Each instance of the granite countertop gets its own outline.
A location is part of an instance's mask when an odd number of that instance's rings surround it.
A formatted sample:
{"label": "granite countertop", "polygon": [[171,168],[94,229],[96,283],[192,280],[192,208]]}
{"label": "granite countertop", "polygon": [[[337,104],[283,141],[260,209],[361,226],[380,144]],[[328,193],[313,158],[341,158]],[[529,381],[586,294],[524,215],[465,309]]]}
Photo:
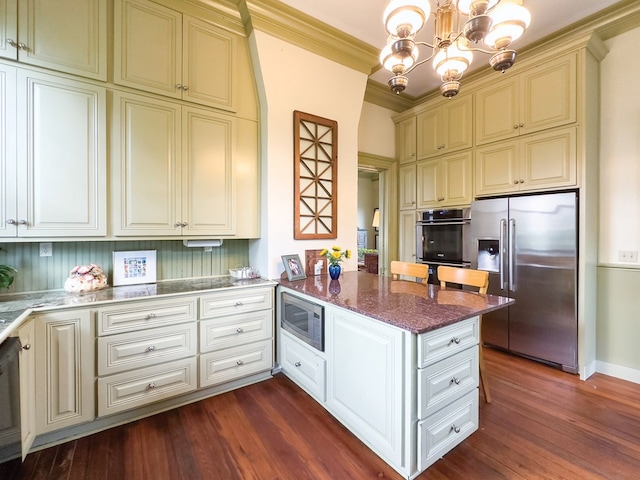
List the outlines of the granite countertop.
{"label": "granite countertop", "polygon": [[0,342],[8,338],[33,311],[41,311],[78,306],[91,306],[118,301],[136,300],[181,294],[189,294],[212,290],[253,286],[276,286],[275,282],[262,278],[235,280],[228,275],[213,277],[208,277],[167,281],[150,284],[110,287],[100,290],[81,294],[69,293],[63,290],[56,290],[19,294],[12,294],[0,295]]}
{"label": "granite countertop", "polygon": [[475,316],[506,307],[515,301],[510,298],[430,285],[425,286],[412,281],[394,280],[390,277],[358,271],[350,271],[342,274],[338,280],[332,281],[328,275],[317,276],[295,281],[279,280],[281,286],[310,296],[333,305],[347,309],[417,334],[443,327]]}

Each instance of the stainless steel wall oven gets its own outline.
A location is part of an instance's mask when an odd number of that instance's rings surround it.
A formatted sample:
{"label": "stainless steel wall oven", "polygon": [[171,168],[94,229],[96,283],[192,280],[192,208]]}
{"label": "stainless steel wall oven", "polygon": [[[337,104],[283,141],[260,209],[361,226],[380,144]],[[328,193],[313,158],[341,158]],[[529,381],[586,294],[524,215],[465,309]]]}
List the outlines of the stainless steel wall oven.
{"label": "stainless steel wall oven", "polygon": [[424,263],[429,265],[429,283],[438,284],[437,269],[438,265],[446,265],[465,268],[470,268],[470,259],[464,258],[465,252],[464,240],[469,238],[470,218],[470,208],[462,209],[437,209],[418,212],[416,230],[416,258],[418,263]]}

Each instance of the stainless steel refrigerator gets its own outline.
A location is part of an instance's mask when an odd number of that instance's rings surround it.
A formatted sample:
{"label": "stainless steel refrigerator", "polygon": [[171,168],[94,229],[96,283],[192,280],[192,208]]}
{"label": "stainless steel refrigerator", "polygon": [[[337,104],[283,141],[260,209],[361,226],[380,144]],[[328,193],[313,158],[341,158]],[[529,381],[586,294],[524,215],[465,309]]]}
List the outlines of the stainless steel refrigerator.
{"label": "stainless steel refrigerator", "polygon": [[553,364],[571,373],[578,373],[577,346],[577,192],[559,193],[479,200],[472,203],[471,210],[470,239],[464,243],[473,268],[490,271],[489,293],[515,298],[516,302],[510,307],[483,315],[482,338],[485,343],[522,355]]}

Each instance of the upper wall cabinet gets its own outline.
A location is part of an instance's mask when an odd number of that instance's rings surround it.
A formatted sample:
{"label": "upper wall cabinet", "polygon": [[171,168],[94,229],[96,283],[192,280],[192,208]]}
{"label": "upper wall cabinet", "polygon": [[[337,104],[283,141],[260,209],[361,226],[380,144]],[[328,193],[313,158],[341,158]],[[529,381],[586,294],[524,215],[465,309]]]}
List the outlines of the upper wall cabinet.
{"label": "upper wall cabinet", "polygon": [[0,151],[0,237],[106,236],[106,93],[104,88],[86,83],[0,64],[0,103],[5,117],[0,119],[0,137],[3,141]]}
{"label": "upper wall cabinet", "polygon": [[238,40],[233,33],[159,5],[143,0],[116,0],[114,7],[114,83],[123,85],[174,98],[181,99],[234,112],[237,108],[234,91],[237,74]]}
{"label": "upper wall cabinet", "polygon": [[28,64],[65,72],[103,81],[107,81],[107,0],[0,0],[0,56]]}
{"label": "upper wall cabinet", "polygon": [[415,115],[398,123],[395,128],[396,136],[396,152],[397,158],[400,164],[410,163],[416,161],[416,143],[417,139],[416,134],[416,120]]}
{"label": "upper wall cabinet", "polygon": [[577,83],[576,68],[576,53],[572,52],[553,60],[542,62],[537,66],[502,81],[494,82],[476,92],[475,120],[476,124],[476,144],[480,145],[542,130],[576,122]]}
{"label": "upper wall cabinet", "polygon": [[417,115],[417,159],[420,160],[446,154],[473,146],[473,124],[472,95],[466,95],[442,102],[438,98],[437,105]]}

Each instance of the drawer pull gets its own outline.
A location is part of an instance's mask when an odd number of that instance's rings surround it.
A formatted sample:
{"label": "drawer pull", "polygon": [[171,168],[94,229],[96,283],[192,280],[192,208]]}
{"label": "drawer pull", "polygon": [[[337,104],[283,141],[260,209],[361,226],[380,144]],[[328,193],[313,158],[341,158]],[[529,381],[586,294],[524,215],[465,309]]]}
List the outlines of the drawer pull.
{"label": "drawer pull", "polygon": [[156,387],[156,384],[153,382],[149,384],[148,387],[150,389],[152,389]]}
{"label": "drawer pull", "polygon": [[239,360],[236,362],[238,366],[244,365],[242,364],[245,363],[241,360]]}
{"label": "drawer pull", "polygon": [[461,338],[456,337],[452,337],[451,341],[449,342],[452,343],[459,344],[461,340],[459,339]]}
{"label": "drawer pull", "polygon": [[455,383],[457,385],[461,384],[460,383],[460,379],[455,377],[452,377],[450,384],[451,383]]}
{"label": "drawer pull", "polygon": [[243,328],[240,327],[236,329],[236,332],[239,333],[243,333]]}
{"label": "drawer pull", "polygon": [[151,352],[155,350],[155,346],[153,345],[149,345],[151,346],[148,346],[146,350],[147,352]]}
{"label": "drawer pull", "polygon": [[236,307],[242,306],[244,304],[240,301],[237,301],[235,304]]}
{"label": "drawer pull", "polygon": [[460,427],[459,427],[454,424],[451,425],[451,430],[452,430],[456,433],[460,433]]}
{"label": "drawer pull", "polygon": [[151,313],[147,315],[147,319],[152,319],[156,318],[156,315],[153,313]]}
{"label": "drawer pull", "polygon": [[294,365],[295,367],[299,367],[301,366],[301,362],[299,361],[295,362]]}

